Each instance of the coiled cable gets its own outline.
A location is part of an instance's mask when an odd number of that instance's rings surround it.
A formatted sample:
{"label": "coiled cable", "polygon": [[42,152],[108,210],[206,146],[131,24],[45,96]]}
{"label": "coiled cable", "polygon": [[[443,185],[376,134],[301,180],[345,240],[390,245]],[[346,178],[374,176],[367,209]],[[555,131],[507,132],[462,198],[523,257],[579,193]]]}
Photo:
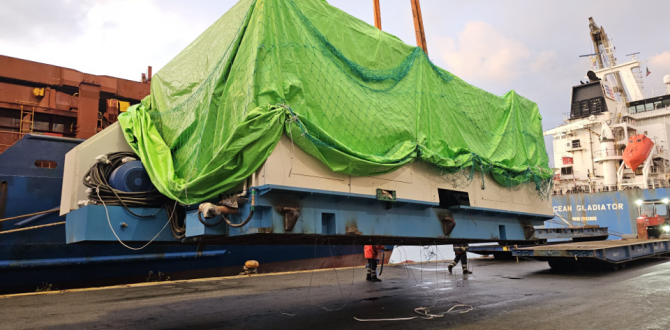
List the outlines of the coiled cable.
{"label": "coiled cable", "polygon": [[93,164],[84,177],[83,182],[86,187],[90,189],[88,193],[88,198],[97,204],[101,204],[118,206],[122,206],[131,214],[139,218],[153,218],[160,210],[153,214],[147,215],[141,215],[134,212],[130,209],[131,207],[162,208],[166,210],[173,236],[177,239],[183,239],[185,236],[185,228],[184,221],[186,214],[185,209],[175,201],[170,200],[170,199],[156,190],[141,192],[128,192],[115,189],[109,185],[109,178],[111,174],[115,169],[124,164],[124,158],[130,157],[138,160],[138,156],[131,152],[114,152],[106,155],[106,160],[100,160]]}

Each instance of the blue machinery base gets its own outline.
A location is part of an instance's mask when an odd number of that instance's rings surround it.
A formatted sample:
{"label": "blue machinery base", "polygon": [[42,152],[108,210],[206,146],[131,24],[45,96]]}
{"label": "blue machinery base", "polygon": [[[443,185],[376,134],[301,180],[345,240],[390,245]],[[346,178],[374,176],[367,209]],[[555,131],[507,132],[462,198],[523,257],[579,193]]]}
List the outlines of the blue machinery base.
{"label": "blue machinery base", "polygon": [[[186,242],[238,244],[364,244],[368,243],[405,245],[440,244],[464,241],[477,242],[505,241],[518,242],[534,240],[532,226],[540,225],[550,217],[544,215],[512,212],[464,206],[441,208],[438,204],[407,200],[399,200],[393,203],[377,200],[375,195],[355,195],[277,186],[262,186],[257,189],[257,201],[252,219],[243,228],[232,228],[223,223],[214,227],[204,226],[199,220],[195,207],[187,211],[186,222]],[[66,221],[67,243],[90,241],[107,242],[118,241],[111,229],[125,242],[145,242],[151,240],[165,226],[167,219],[165,211],[159,211],[154,218],[136,218],[120,206],[108,206],[109,220],[103,205],[90,205],[68,213]],[[166,243],[182,243],[173,238],[168,227],[156,237],[155,242]],[[250,204],[245,204],[238,215],[229,215],[231,223],[240,223],[250,213]],[[297,220],[285,219],[282,209],[286,207],[298,209],[299,214]],[[154,214],[158,209],[135,208],[133,212],[143,214]]]}

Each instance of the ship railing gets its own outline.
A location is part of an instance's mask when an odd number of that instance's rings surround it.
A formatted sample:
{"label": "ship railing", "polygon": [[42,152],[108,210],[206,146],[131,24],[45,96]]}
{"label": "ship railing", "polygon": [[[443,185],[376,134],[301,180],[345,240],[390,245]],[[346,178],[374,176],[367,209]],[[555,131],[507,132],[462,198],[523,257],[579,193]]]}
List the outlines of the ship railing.
{"label": "ship railing", "polygon": [[562,113],[562,116],[563,122],[569,122],[569,121],[571,117],[570,116],[570,112],[564,112],[566,113]]}
{"label": "ship railing", "polygon": [[[628,126],[627,128],[629,129],[633,129],[634,131],[636,124],[636,120],[632,118],[628,117],[623,117],[625,118],[621,118],[617,125],[622,124],[624,124]],[[619,126],[621,129],[622,131],[623,129],[623,127]]]}
{"label": "ship railing", "polygon": [[647,183],[648,188],[649,187],[660,188],[666,188],[670,187],[670,183],[666,179],[662,178],[650,178]]}
{"label": "ship railing", "polygon": [[619,156],[623,156],[623,150],[614,148],[607,148],[609,149],[601,150],[595,150],[593,153],[595,157],[600,157]]}
{"label": "ship railing", "polygon": [[[613,192],[621,190],[642,189],[643,182],[631,182],[627,183],[622,183],[620,190],[617,185],[594,185],[593,189],[586,186],[581,186],[573,187],[565,189],[557,189],[553,190],[552,195],[567,195],[579,193],[582,194],[596,193],[607,192]],[[658,188],[666,188],[670,187],[670,184],[667,180],[657,179],[654,183],[653,187]],[[651,182],[648,182],[648,186],[652,187]]]}

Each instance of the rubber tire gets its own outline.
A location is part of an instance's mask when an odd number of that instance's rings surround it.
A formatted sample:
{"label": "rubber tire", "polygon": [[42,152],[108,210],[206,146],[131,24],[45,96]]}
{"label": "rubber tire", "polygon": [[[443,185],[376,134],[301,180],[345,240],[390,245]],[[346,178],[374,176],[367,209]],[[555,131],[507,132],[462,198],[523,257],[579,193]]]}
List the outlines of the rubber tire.
{"label": "rubber tire", "polygon": [[493,255],[494,259],[499,260],[509,260],[513,259],[511,252],[494,252]]}
{"label": "rubber tire", "polygon": [[566,258],[556,259],[553,258],[548,260],[549,266],[553,269],[561,272],[578,270],[579,266],[576,261],[570,258]]}
{"label": "rubber tire", "polygon": [[559,271],[563,271],[567,270],[566,264],[560,260],[555,259],[551,259],[547,261],[549,265],[553,270]]}

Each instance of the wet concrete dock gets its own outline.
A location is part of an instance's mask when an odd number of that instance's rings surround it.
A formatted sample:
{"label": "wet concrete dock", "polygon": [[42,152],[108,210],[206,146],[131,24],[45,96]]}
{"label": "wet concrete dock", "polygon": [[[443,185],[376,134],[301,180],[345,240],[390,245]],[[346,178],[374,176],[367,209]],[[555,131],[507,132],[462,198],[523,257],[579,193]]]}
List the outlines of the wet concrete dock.
{"label": "wet concrete dock", "polygon": [[[474,275],[463,276],[458,268],[453,275],[447,274],[444,262],[385,267],[382,283],[369,283],[364,280],[365,269],[360,268],[284,274],[154,283],[115,288],[82,290],[70,292],[6,296],[0,297],[0,329],[98,329],[344,329],[502,329],[667,329],[670,324],[670,264],[664,259],[644,260],[616,272],[585,272],[570,274],[559,274],[551,272],[546,262],[528,261],[515,262],[486,259],[472,261]],[[365,319],[413,317],[415,308],[432,306],[430,313],[442,313],[457,304],[471,305],[473,310],[464,314],[452,312],[441,318],[400,321],[366,322],[355,321],[354,317]]]}

